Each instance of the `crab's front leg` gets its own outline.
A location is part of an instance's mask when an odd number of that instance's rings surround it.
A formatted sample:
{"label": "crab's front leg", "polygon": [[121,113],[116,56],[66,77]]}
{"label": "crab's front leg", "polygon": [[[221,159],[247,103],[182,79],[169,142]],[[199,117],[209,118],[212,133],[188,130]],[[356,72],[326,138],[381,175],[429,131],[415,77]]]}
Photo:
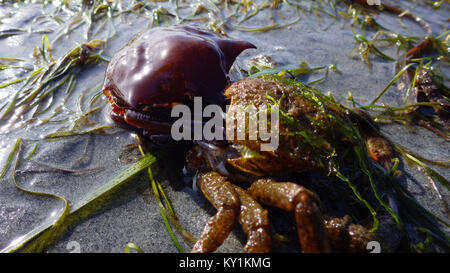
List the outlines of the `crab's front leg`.
{"label": "crab's front leg", "polygon": [[244,190],[236,185],[233,185],[235,190],[239,197],[241,205],[241,207],[238,219],[240,224],[247,235],[247,242],[243,250],[244,253],[266,253],[270,251],[271,245],[271,239],[269,231],[269,225],[268,212]]}
{"label": "crab's front leg", "polygon": [[269,221],[267,213],[254,199],[241,188],[226,181],[226,178],[215,172],[208,172],[206,173],[201,173],[197,175],[197,184],[206,197],[218,211],[208,222],[200,238],[193,248],[192,252],[211,252],[217,249],[226,239],[233,228],[236,218],[237,218],[248,238],[247,242],[243,250],[246,253],[265,253],[270,251],[271,241],[269,230]]}
{"label": "crab's front leg", "polygon": [[200,237],[194,246],[191,252],[204,253],[213,252],[224,242],[233,228],[239,212],[240,205],[239,196],[235,191],[232,184],[225,180],[226,178],[215,172],[207,172],[205,173],[199,173],[196,178],[198,186],[205,196],[217,210],[217,213],[209,219]]}
{"label": "crab's front leg", "polygon": [[330,249],[324,223],[319,206],[319,199],[315,194],[303,187],[297,184],[288,182],[283,183],[277,182],[271,179],[259,179],[251,185],[247,192],[258,202],[264,204],[277,207],[290,212],[294,212],[301,246],[303,251],[309,253],[326,252],[330,252]]}

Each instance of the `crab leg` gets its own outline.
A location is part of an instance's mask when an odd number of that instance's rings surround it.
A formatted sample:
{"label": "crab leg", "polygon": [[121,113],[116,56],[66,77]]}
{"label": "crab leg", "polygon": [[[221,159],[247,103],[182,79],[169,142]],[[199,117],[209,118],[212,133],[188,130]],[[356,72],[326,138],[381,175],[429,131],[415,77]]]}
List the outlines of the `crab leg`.
{"label": "crab leg", "polygon": [[171,123],[164,121],[153,120],[151,116],[147,114],[138,112],[130,109],[125,109],[124,117],[123,118],[126,123],[135,127],[148,130],[154,132],[160,133],[169,134],[171,129]]}
{"label": "crab leg", "polygon": [[360,225],[354,224],[351,222],[351,218],[347,215],[341,218],[333,217],[329,217],[325,220],[325,224],[327,231],[328,236],[330,243],[334,249],[341,253],[361,253],[368,252],[367,247],[368,243],[376,239],[376,235],[368,230],[364,227]]}
{"label": "crab leg", "polygon": [[301,246],[304,252],[312,253],[319,252],[330,252],[329,246],[323,219],[318,204],[319,200],[317,196],[305,188],[297,184],[288,182],[282,183],[269,179],[259,179],[250,186],[248,192],[257,202],[268,205],[277,207],[290,212],[295,212],[296,224]]}
{"label": "crab leg", "polygon": [[205,196],[217,210],[217,213],[209,219],[199,239],[193,247],[192,252],[201,253],[206,253],[215,251],[226,239],[233,228],[239,212],[240,204],[239,197],[233,188],[233,185],[226,181],[226,178],[215,172],[209,172],[205,173],[201,173],[197,175],[197,184]]}
{"label": "crab leg", "polygon": [[233,185],[235,191],[239,196],[241,206],[238,220],[242,227],[248,238],[243,250],[244,253],[266,253],[270,251],[271,243],[271,238],[269,232],[269,224],[268,213],[243,189],[237,186]]}

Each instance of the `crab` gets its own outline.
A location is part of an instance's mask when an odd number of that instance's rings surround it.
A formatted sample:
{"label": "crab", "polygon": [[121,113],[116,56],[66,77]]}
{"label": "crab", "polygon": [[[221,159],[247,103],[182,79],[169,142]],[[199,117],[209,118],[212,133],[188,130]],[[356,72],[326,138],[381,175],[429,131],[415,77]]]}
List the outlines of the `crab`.
{"label": "crab", "polygon": [[243,250],[245,252],[269,252],[271,248],[271,240],[268,213],[261,205],[272,206],[293,213],[295,217],[299,241],[303,252],[316,253],[335,251],[344,252],[367,252],[368,243],[375,240],[377,236],[362,225],[352,223],[350,216],[336,217],[322,214],[320,196],[296,181],[286,181],[280,182],[277,178],[291,177],[309,171],[317,171],[329,174],[339,173],[339,162],[351,161],[357,149],[367,147],[368,156],[387,169],[391,168],[392,151],[388,142],[378,135],[375,125],[368,116],[357,110],[349,109],[299,82],[273,76],[262,78],[244,79],[228,86],[225,93],[232,106],[244,107],[251,104],[257,107],[269,103],[280,105],[281,112],[287,115],[279,121],[280,146],[275,151],[259,151],[261,141],[230,139],[224,142],[210,142],[200,141],[187,153],[185,174],[195,174],[195,183],[217,210],[216,214],[209,219],[203,232],[193,248],[192,252],[211,252],[216,250],[224,241],[232,230],[236,221],[240,223],[248,238]]}
{"label": "crab", "polygon": [[168,134],[174,121],[170,116],[171,109],[178,104],[192,105],[193,97],[201,97],[206,105],[215,104],[223,107],[228,102],[235,106],[277,104],[282,112],[280,124],[280,145],[277,150],[261,152],[257,149],[262,141],[255,141],[230,139],[213,143],[198,141],[187,154],[186,173],[195,173],[196,183],[209,201],[217,208],[217,212],[208,222],[201,236],[193,248],[193,252],[213,252],[224,242],[238,220],[249,238],[243,252],[268,252],[271,248],[268,213],[260,204],[274,206],[294,213],[301,247],[304,252],[328,252],[332,251],[355,252],[366,251],[367,243],[375,238],[375,234],[360,224],[354,224],[349,216],[340,217],[323,216],[319,195],[295,182],[278,182],[278,178],[310,171],[319,171],[346,180],[339,166],[356,154],[361,157],[356,165],[365,171],[370,160],[365,154],[366,150],[374,160],[389,170],[392,152],[388,142],[377,134],[376,126],[367,115],[360,111],[347,108],[318,92],[301,84],[281,77],[246,79],[230,84],[227,74],[235,59],[242,51],[256,47],[248,42],[220,38],[210,33],[187,26],[174,26],[154,28],[141,33],[112,58],[106,73],[103,90],[112,106],[111,118],[122,125],[156,134]]}
{"label": "crab", "polygon": [[224,105],[224,99],[223,90],[229,82],[227,75],[236,57],[245,49],[256,48],[250,42],[220,38],[211,33],[188,26],[155,27],[141,33],[112,57],[107,69],[102,91],[108,98],[113,107],[110,113],[112,119],[121,124],[148,131],[152,134],[169,134],[173,121],[170,116],[172,107],[178,104],[190,105],[194,96],[200,96],[206,104]]}

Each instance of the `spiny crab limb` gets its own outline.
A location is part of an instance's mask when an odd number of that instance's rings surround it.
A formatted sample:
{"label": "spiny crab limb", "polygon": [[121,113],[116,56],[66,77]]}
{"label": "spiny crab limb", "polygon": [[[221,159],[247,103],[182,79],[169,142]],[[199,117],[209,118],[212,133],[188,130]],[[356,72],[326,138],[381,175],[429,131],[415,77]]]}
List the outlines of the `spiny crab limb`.
{"label": "spiny crab limb", "polygon": [[239,196],[241,206],[238,220],[244,231],[247,235],[247,242],[243,250],[244,253],[266,253],[270,252],[271,242],[271,238],[269,232],[269,225],[268,212],[264,209],[243,189],[237,186],[233,185],[236,192]]}
{"label": "spiny crab limb", "polygon": [[269,221],[267,213],[246,191],[239,187],[228,182],[225,177],[215,172],[198,173],[196,180],[197,184],[205,196],[213,205],[217,209],[217,213],[208,221],[200,238],[194,246],[192,252],[198,252],[202,253],[214,251],[224,242],[233,228],[237,217],[248,238],[243,250],[244,253],[266,253],[270,251],[271,243],[271,238],[269,232]]}
{"label": "spiny crab limb", "polygon": [[318,204],[319,200],[315,194],[303,187],[294,183],[287,182],[283,183],[277,182],[271,179],[259,179],[250,186],[248,192],[254,199],[263,204],[277,207],[290,212],[294,212],[297,224],[297,228],[301,246],[303,251],[309,253],[322,253],[330,252],[330,249],[322,216]]}
{"label": "spiny crab limb", "polygon": [[239,213],[240,204],[239,197],[233,188],[233,185],[226,181],[226,178],[215,172],[209,172],[205,173],[199,173],[197,176],[197,184],[198,186],[205,196],[217,210],[217,213],[209,219],[200,237],[194,246],[191,252],[198,253],[207,253],[215,251],[225,240],[233,228],[237,217]]}
{"label": "spiny crab limb", "polygon": [[309,253],[330,252],[331,248],[335,251],[349,253],[362,253],[367,251],[368,242],[377,240],[377,236],[361,225],[351,223],[351,218],[347,215],[341,218],[327,216],[322,218],[318,205],[319,199],[315,194],[297,184],[288,182],[283,183],[268,179],[260,179],[253,183],[247,191],[226,181],[225,177],[215,172],[207,172],[198,174],[197,179],[198,186],[218,211],[208,222],[200,238],[197,242],[192,251],[202,253],[214,251],[224,242],[233,228],[237,217],[248,238],[243,251],[245,253],[266,253],[270,251],[271,243],[268,214],[266,210],[261,207],[258,202],[283,209],[290,212],[295,212],[299,237],[303,251]]}

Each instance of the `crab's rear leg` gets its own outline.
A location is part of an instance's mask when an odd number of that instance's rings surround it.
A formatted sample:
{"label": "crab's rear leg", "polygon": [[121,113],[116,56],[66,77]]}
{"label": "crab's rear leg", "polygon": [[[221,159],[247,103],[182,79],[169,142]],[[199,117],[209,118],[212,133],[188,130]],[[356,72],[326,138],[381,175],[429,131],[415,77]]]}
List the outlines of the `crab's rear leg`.
{"label": "crab's rear leg", "polygon": [[282,183],[269,179],[259,179],[251,185],[247,192],[258,202],[264,204],[277,207],[290,212],[294,212],[297,225],[297,229],[302,249],[305,252],[313,253],[320,252],[330,252],[330,249],[323,220],[319,206],[319,199],[315,194],[303,187],[297,184],[288,182]]}
{"label": "crab's rear leg", "polygon": [[215,251],[226,239],[233,228],[239,212],[240,205],[239,196],[235,191],[232,184],[226,181],[226,178],[215,172],[206,172],[197,175],[197,184],[205,196],[217,210],[217,213],[209,219],[200,237],[194,246],[192,252],[206,253]]}

